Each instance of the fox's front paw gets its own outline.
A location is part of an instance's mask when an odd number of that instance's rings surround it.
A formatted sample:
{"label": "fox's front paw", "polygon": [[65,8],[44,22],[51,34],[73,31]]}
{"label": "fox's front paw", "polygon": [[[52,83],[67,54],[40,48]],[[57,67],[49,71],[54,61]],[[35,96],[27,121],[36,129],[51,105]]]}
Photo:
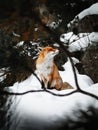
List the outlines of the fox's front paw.
{"label": "fox's front paw", "polygon": [[43,81],[41,81],[41,86],[42,84],[41,88],[43,89],[46,89]]}

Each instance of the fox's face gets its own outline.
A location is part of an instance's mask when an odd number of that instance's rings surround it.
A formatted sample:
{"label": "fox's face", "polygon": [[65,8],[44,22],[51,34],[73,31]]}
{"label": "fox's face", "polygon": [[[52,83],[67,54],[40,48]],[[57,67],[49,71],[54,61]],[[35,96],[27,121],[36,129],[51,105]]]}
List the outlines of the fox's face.
{"label": "fox's face", "polygon": [[44,48],[43,48],[41,52],[44,56],[46,59],[53,59],[55,55],[56,55],[60,52],[59,51],[58,49],[55,49],[51,47],[46,47]]}

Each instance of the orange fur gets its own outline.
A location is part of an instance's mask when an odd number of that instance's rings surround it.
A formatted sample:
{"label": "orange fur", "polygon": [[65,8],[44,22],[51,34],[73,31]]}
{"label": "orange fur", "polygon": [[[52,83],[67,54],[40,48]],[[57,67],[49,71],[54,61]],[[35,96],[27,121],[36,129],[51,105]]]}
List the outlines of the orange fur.
{"label": "orange fur", "polygon": [[46,88],[54,88],[58,90],[69,89],[67,88],[72,88],[72,86],[71,86],[67,83],[65,82],[64,84],[58,70],[57,66],[55,65],[54,60],[55,54],[56,56],[59,52],[58,50],[51,47],[46,47],[44,48],[43,48],[39,55],[37,60],[36,61],[36,67],[40,76],[41,80],[43,81],[45,89]]}

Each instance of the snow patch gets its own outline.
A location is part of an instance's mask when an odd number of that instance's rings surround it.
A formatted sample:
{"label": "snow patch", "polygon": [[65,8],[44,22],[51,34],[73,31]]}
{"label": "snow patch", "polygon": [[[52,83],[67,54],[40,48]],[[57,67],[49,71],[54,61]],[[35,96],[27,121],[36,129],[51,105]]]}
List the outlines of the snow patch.
{"label": "snow patch", "polygon": [[71,32],[63,34],[60,36],[60,40],[66,44],[67,42],[68,46],[68,49],[70,52],[81,51],[81,50],[84,51],[86,50],[88,46],[94,44],[98,43],[98,32],[86,33],[80,33],[77,35],[76,35]]}
{"label": "snow patch", "polygon": [[96,3],[92,5],[88,8],[84,10],[80,13],[76,16],[78,16],[80,20],[84,18],[86,16],[91,15],[95,15],[93,14],[98,15],[98,3]]}
{"label": "snow patch", "polygon": [[76,23],[74,24],[78,23],[78,21],[89,15],[98,15],[98,3],[94,3],[96,4],[91,5],[89,8],[85,9],[77,15],[75,17],[72,21],[69,21],[71,22],[67,24],[68,29],[71,25],[71,24]]}

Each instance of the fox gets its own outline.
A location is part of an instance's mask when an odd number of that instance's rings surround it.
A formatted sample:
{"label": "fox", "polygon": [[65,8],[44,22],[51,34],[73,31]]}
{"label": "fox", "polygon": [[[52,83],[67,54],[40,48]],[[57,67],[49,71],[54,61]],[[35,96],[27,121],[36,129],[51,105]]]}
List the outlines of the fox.
{"label": "fox", "polygon": [[54,57],[59,54],[59,50],[49,46],[47,46],[43,48],[40,52],[36,61],[36,68],[39,75],[41,82],[45,85],[43,85],[44,87],[42,88],[47,89],[52,89],[61,90],[73,88],[69,83],[65,82],[63,84],[63,81],[61,77],[58,69],[56,64],[54,62]]}

